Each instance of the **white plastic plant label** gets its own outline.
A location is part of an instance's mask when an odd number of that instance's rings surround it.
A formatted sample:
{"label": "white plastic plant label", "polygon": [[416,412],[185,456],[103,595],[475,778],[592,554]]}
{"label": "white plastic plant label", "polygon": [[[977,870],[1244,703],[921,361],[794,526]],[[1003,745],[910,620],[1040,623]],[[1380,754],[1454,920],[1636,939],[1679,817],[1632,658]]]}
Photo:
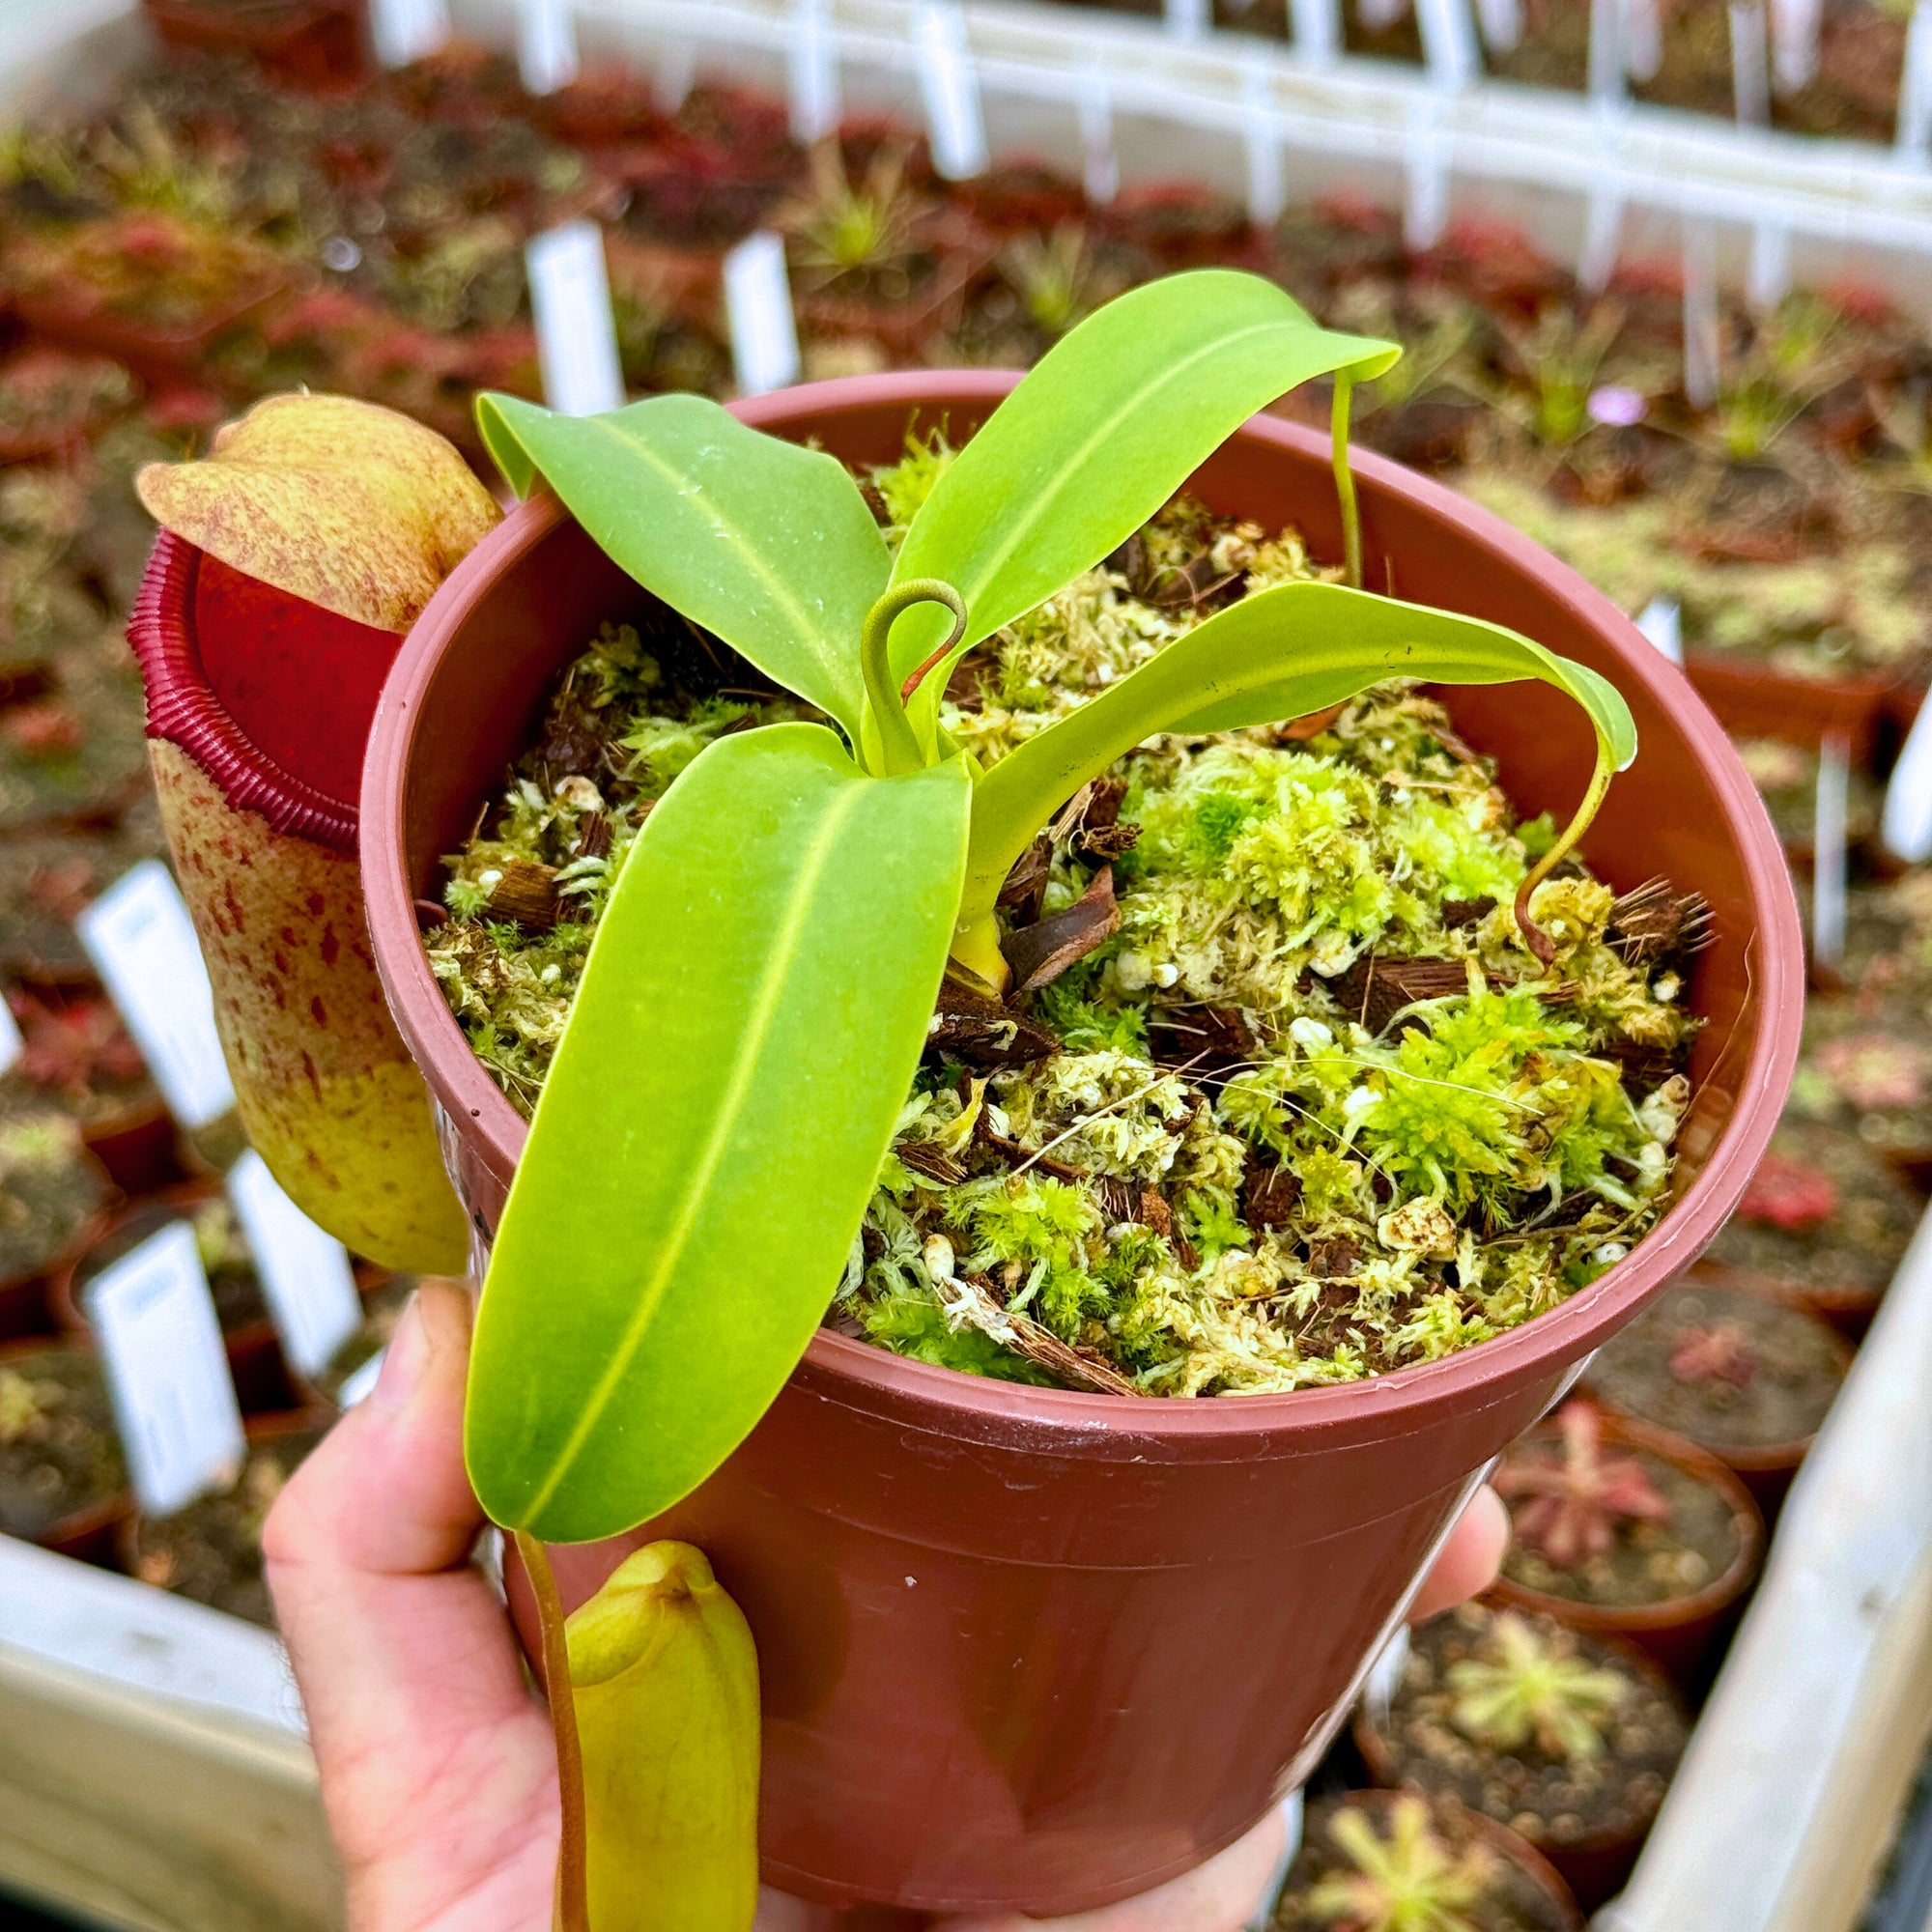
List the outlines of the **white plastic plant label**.
{"label": "white plastic plant label", "polygon": [[1514,50],[1520,42],[1523,22],[1520,0],[1476,0],[1478,18],[1484,43],[1493,53],[1502,54]]}
{"label": "white plastic plant label", "polygon": [[280,1187],[258,1153],[249,1151],[227,1176],[227,1188],[260,1275],[266,1298],[290,1364],[300,1374],[312,1377],[324,1370],[361,1323],[361,1309],[346,1248],[306,1217]]}
{"label": "white plastic plant label", "polygon": [[526,91],[535,96],[546,96],[577,79],[581,67],[574,0],[518,0],[518,52],[520,75]]}
{"label": "white plastic plant label", "polygon": [[1907,30],[1896,119],[1896,145],[1901,155],[1923,158],[1932,143],[1932,0],[1917,0]]}
{"label": "white plastic plant label", "polygon": [[1083,155],[1083,186],[1088,200],[1098,207],[1110,204],[1119,193],[1121,178],[1115,144],[1111,92],[1105,74],[1094,69],[1083,73],[1077,83],[1076,111]]}
{"label": "white plastic plant label", "polygon": [[1813,841],[1814,846],[1812,922],[1813,956],[1822,963],[1834,964],[1843,957],[1846,929],[1847,840],[1849,762],[1848,746],[1842,734],[1832,733],[1821,743],[1814,810]]}
{"label": "white plastic plant label", "polygon": [[1628,0],[1590,0],[1587,68],[1587,91],[1598,109],[1610,111],[1622,108],[1626,99],[1624,16]]}
{"label": "white plastic plant label", "polygon": [[1735,117],[1741,124],[1768,126],[1771,116],[1770,52],[1765,14],[1756,0],[1731,0],[1728,10]]}
{"label": "white plastic plant label", "polygon": [[18,1026],[5,999],[0,996],[0,1077],[11,1071],[19,1059],[24,1047],[24,1042]]}
{"label": "white plastic plant label", "polygon": [[837,37],[827,12],[827,0],[793,0],[787,55],[787,71],[791,132],[799,141],[810,144],[835,132],[840,116],[840,91]]}
{"label": "white plastic plant label", "polygon": [[1655,80],[1661,71],[1663,54],[1662,0],[1618,0],[1621,22],[1621,55],[1626,73],[1640,83],[1647,84]]}
{"label": "white plastic plant label", "polygon": [[213,992],[187,909],[171,874],[158,859],[139,863],[82,913],[75,925],[78,935],[179,1124],[191,1130],[210,1124],[234,1106],[235,1095],[215,1026]]}
{"label": "white plastic plant label", "polygon": [[86,1311],[100,1350],[135,1495],[144,1511],[165,1515],[231,1480],[245,1450],[242,1425],[212,1295],[191,1225],[176,1221],[105,1269],[85,1291]]}
{"label": "white plastic plant label", "polygon": [[1619,256],[1627,198],[1620,185],[1608,183],[1594,186],[1586,199],[1583,235],[1577,269],[1578,283],[1592,293],[1601,293],[1609,283]]}
{"label": "white plastic plant label", "polygon": [[1447,224],[1449,209],[1449,172],[1446,142],[1432,119],[1413,116],[1404,130],[1405,189],[1404,239],[1409,249],[1424,250],[1433,247],[1440,239]]}
{"label": "white plastic plant label", "polygon": [[582,219],[532,237],[526,245],[526,263],[537,338],[545,402],[554,410],[572,416],[596,414],[622,407],[625,397],[601,230],[595,222]]}
{"label": "white plastic plant label", "polygon": [[451,27],[446,0],[370,0],[369,21],[373,44],[379,63],[387,68],[400,68],[437,53],[450,39]]}
{"label": "white plastic plant label", "polygon": [[919,77],[935,172],[949,180],[966,180],[984,172],[989,156],[979,81],[968,46],[963,14],[954,0],[923,0],[915,16],[914,30]]}
{"label": "white plastic plant label", "polygon": [[1415,0],[1418,25],[1432,85],[1446,93],[1459,93],[1480,77],[1484,69],[1468,0]]}
{"label": "white plastic plant label", "polygon": [[1791,95],[1806,85],[1815,77],[1824,0],[1769,0],[1774,79],[1778,92]]}
{"label": "white plastic plant label", "polygon": [[1717,238],[1710,220],[1687,216],[1683,225],[1682,251],[1683,274],[1683,381],[1686,397],[1695,408],[1710,408],[1717,402],[1721,379],[1719,317],[1717,273]]}
{"label": "white plastic plant label", "polygon": [[1247,212],[1252,222],[1261,227],[1272,227],[1284,213],[1287,202],[1287,175],[1281,121],[1270,101],[1268,70],[1261,59],[1252,55],[1243,61],[1241,83],[1242,132],[1247,171]]}
{"label": "white plastic plant label", "polygon": [[1189,41],[1201,39],[1213,24],[1210,0],[1164,0],[1164,19],[1169,32],[1179,39]]}
{"label": "white plastic plant label", "polygon": [[1792,287],[1792,232],[1784,222],[1766,215],[1752,223],[1747,280],[1747,295],[1751,306],[1761,313],[1776,307]]}
{"label": "white plastic plant label", "polygon": [[697,50],[695,43],[680,36],[660,41],[651,74],[653,99],[660,111],[672,116],[683,107],[696,79]]}
{"label": "white plastic plant label", "polygon": [[782,238],[770,230],[750,236],[726,254],[723,267],[723,279],[736,381],[740,393],[749,396],[763,394],[796,381],[802,366]]}
{"label": "white plastic plant label", "polygon": [[1882,834],[1885,846],[1900,859],[1915,865],[1932,859],[1932,702],[1922,703],[1911,726],[1887,787],[1882,815]]}
{"label": "white plastic plant label", "polygon": [[1339,57],[1344,43],[1340,0],[1290,0],[1292,31],[1292,51],[1304,66],[1317,69],[1327,68]]}
{"label": "white plastic plant label", "polygon": [[1634,619],[1637,628],[1652,645],[1673,664],[1682,665],[1683,659],[1681,606],[1676,599],[1661,595],[1654,598]]}

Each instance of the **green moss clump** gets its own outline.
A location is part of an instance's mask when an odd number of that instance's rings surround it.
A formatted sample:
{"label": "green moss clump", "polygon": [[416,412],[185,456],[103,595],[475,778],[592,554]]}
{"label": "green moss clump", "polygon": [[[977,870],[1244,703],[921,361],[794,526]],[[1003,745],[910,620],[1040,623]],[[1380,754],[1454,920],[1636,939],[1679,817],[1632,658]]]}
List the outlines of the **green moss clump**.
{"label": "green moss clump", "polygon": [[[1121,916],[1115,935],[1025,1003],[1060,1049],[1025,1065],[959,1065],[934,1049],[909,1096],[828,1319],[845,1332],[923,1361],[980,1375],[1174,1395],[1274,1392],[1377,1375],[1476,1345],[1551,1308],[1626,1253],[1661,1214],[1689,1083],[1675,1069],[1694,1031],[1668,947],[1630,945],[1612,891],[1573,864],[1538,888],[1532,909],[1557,950],[1548,977],[1523,944],[1510,905],[1548,824],[1523,822],[1434,696],[1394,684],[1351,701],[1306,737],[1276,729],[1149,741],[1112,774],[1120,819],[1102,856],[1072,827],[1051,846],[1040,903],[1049,913],[1081,896],[1109,862]],[[451,860],[448,924],[426,939],[433,965],[476,1050],[526,1112],[539,1088],[611,876],[654,802],[702,746],[725,730],[800,711],[788,699],[744,694],[744,668],[705,660],[687,634],[644,639],[608,630],[568,673],[486,832]],[[1295,535],[1225,523],[1180,498],[1119,554],[982,646],[950,688],[946,727],[988,761],[1144,662],[1217,606],[1267,583],[1320,574]],[[936,436],[869,480],[890,542],[930,487],[948,453]],[[536,926],[502,916],[503,881],[517,865],[545,867],[562,916]]]}

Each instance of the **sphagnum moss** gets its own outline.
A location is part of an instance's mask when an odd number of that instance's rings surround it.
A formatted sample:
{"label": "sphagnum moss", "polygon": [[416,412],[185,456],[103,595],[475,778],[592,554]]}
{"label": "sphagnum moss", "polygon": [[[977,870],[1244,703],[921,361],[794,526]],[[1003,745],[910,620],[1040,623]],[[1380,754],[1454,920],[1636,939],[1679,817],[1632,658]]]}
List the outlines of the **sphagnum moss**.
{"label": "sphagnum moss", "polygon": [[[1545,820],[1519,824],[1489,765],[1462,743],[1433,696],[1386,684],[1305,727],[1150,740],[1059,822],[1010,881],[1015,925],[1114,894],[1119,924],[1006,1016],[962,1032],[942,1011],[828,1319],[844,1330],[919,1359],[1008,1378],[1164,1395],[1272,1392],[1380,1374],[1482,1342],[1555,1306],[1626,1252],[1660,1217],[1688,1082],[1677,1068],[1696,1024],[1679,1004],[1681,952],[1696,942],[1693,910],[1662,890],[1624,899],[1573,865],[1538,888],[1531,910],[1557,949],[1554,975],[1543,977],[1509,910],[1519,883],[1551,835]],[[712,641],[671,617],[650,635],[608,627],[563,677],[541,730],[478,836],[449,861],[448,921],[425,939],[433,969],[476,1052],[526,1116],[542,1087],[610,882],[655,802],[703,747],[727,731],[804,714]],[[1226,601],[1289,578],[1321,576],[1295,534],[1226,523],[1183,497],[1120,551],[968,657],[950,685],[945,726],[988,763],[1149,658]],[[937,437],[870,480],[889,539],[901,530],[947,459]]]}

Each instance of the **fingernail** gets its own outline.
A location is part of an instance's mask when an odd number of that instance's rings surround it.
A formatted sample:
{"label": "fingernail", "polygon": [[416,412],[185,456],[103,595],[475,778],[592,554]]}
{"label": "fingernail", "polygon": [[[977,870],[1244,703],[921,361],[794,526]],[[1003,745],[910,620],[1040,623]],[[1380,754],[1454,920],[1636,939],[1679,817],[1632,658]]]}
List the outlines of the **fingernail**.
{"label": "fingernail", "polygon": [[383,1366],[367,1404],[372,1409],[392,1412],[405,1408],[416,1391],[435,1348],[424,1318],[422,1290],[419,1286],[399,1319],[385,1350]]}

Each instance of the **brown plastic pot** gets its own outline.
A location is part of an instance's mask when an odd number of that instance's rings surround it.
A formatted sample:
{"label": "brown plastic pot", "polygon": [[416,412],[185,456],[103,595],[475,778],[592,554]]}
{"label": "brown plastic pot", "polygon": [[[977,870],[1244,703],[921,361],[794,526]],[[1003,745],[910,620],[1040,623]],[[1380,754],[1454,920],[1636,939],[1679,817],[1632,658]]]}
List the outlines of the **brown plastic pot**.
{"label": "brown plastic pot", "polygon": [[[1765,1521],[1750,1492],[1733,1471],[1710,1452],[1686,1439],[1626,1415],[1604,1413],[1601,1438],[1607,1449],[1639,1450],[1670,1463],[1724,1499],[1738,1527],[1739,1548],[1725,1571],[1695,1592],[1647,1605],[1601,1605],[1545,1592],[1501,1576],[1486,1598],[1497,1605],[1544,1614],[1586,1633],[1625,1637],[1648,1654],[1688,1690],[1698,1683],[1699,1667],[1739,1612],[1743,1597],[1757,1576],[1765,1548]],[[1531,1440],[1557,1440],[1554,1425],[1547,1423],[1531,1434]]]}
{"label": "brown plastic pot", "polygon": [[1896,699],[1897,680],[1877,672],[1817,679],[1781,672],[1762,664],[1695,650],[1686,653],[1685,668],[1690,682],[1727,729],[1740,737],[1768,737],[1805,747],[1818,747],[1829,735],[1843,735],[1853,761],[1867,761]]}
{"label": "brown plastic pot", "polygon": [[[1655,1817],[1655,1810],[1637,1826],[1599,1830],[1561,1845],[1526,1841],[1553,1868],[1585,1911],[1591,1911],[1620,1891],[1628,1878]],[[1385,1789],[1419,1788],[1406,1784],[1394,1753],[1364,1707],[1356,1709],[1350,1734],[1374,1783]],[[1621,1664],[1634,1674],[1661,1685],[1666,1681],[1659,1664],[1638,1645],[1609,1633],[1591,1631],[1592,1639],[1618,1653]],[[1672,1699],[1682,1701],[1671,1685]]]}
{"label": "brown plastic pot", "polygon": [[149,1193],[183,1179],[174,1120],[165,1103],[156,1096],[82,1126],[83,1143],[122,1192],[132,1197]]}
{"label": "brown plastic pot", "polygon": [[108,355],[148,378],[163,380],[203,370],[212,346],[223,335],[277,301],[287,290],[287,279],[278,271],[261,276],[191,323],[167,326],[115,313],[78,282],[69,281],[15,298],[18,314],[33,334],[60,346]]}
{"label": "brown plastic pot", "polygon": [[[132,1517],[134,1506],[131,1491],[124,1491],[57,1520],[33,1540],[37,1546],[57,1554],[109,1569],[117,1568],[118,1547],[122,1528]],[[90,1346],[68,1336],[57,1340],[43,1336],[35,1336],[0,1343],[0,1366],[44,1351],[52,1346],[91,1350]]]}
{"label": "brown plastic pot", "polygon": [[360,79],[366,71],[359,8],[346,0],[142,0],[142,10],[166,46],[184,51],[246,57],[286,79],[314,88],[338,88]]}
{"label": "brown plastic pot", "polygon": [[[1356,465],[1372,581],[1510,623],[1613,676],[1634,705],[1645,749],[1592,830],[1590,858],[1623,888],[1661,872],[1712,901],[1717,936],[1693,979],[1700,1033],[1675,1207],[1634,1254],[1555,1311],[1481,1348],[1365,1383],[1224,1401],[1132,1400],[1005,1384],[906,1360],[824,1330],[752,1437],[696,1494],[625,1540],[554,1553],[565,1602],[580,1603],[636,1542],[674,1534],[704,1547],[757,1634],[764,1699],[763,1872],[776,1887],[833,1904],[871,1901],[929,1910],[1069,1914],[1149,1889],[1228,1845],[1306,1775],[1341,1723],[1363,1673],[1485,1465],[1554,1401],[1575,1365],[1693,1260],[1729,1213],[1769,1139],[1797,1056],[1803,946],[1782,857],[1759,798],[1714,718],[1612,605],[1523,537],[1446,489],[1366,454]],[[606,620],[635,617],[649,600],[550,498],[521,506],[457,568],[417,623],[384,692],[364,770],[360,851],[376,956],[393,1009],[444,1116],[443,1149],[480,1236],[490,1237],[524,1140],[525,1125],[469,1050],[427,968],[413,912],[526,737],[554,678]],[[1017,379],[1008,372],[910,372],[811,385],[735,406],[741,418],[865,464],[894,460],[912,411],[968,433]],[[1206,463],[1192,486],[1218,510],[1302,528],[1319,555],[1341,549],[1325,436],[1260,416]],[[1455,693],[1458,729],[1500,758],[1502,778],[1525,811],[1571,809],[1591,768],[1582,715],[1541,685]]]}
{"label": "brown plastic pot", "polygon": [[1773,1276],[1705,1259],[1692,1270],[1696,1278],[1719,1286],[1755,1294],[1803,1310],[1827,1321],[1853,1344],[1862,1340],[1887,1291],[1851,1283],[1831,1287],[1813,1288],[1787,1282]]}

